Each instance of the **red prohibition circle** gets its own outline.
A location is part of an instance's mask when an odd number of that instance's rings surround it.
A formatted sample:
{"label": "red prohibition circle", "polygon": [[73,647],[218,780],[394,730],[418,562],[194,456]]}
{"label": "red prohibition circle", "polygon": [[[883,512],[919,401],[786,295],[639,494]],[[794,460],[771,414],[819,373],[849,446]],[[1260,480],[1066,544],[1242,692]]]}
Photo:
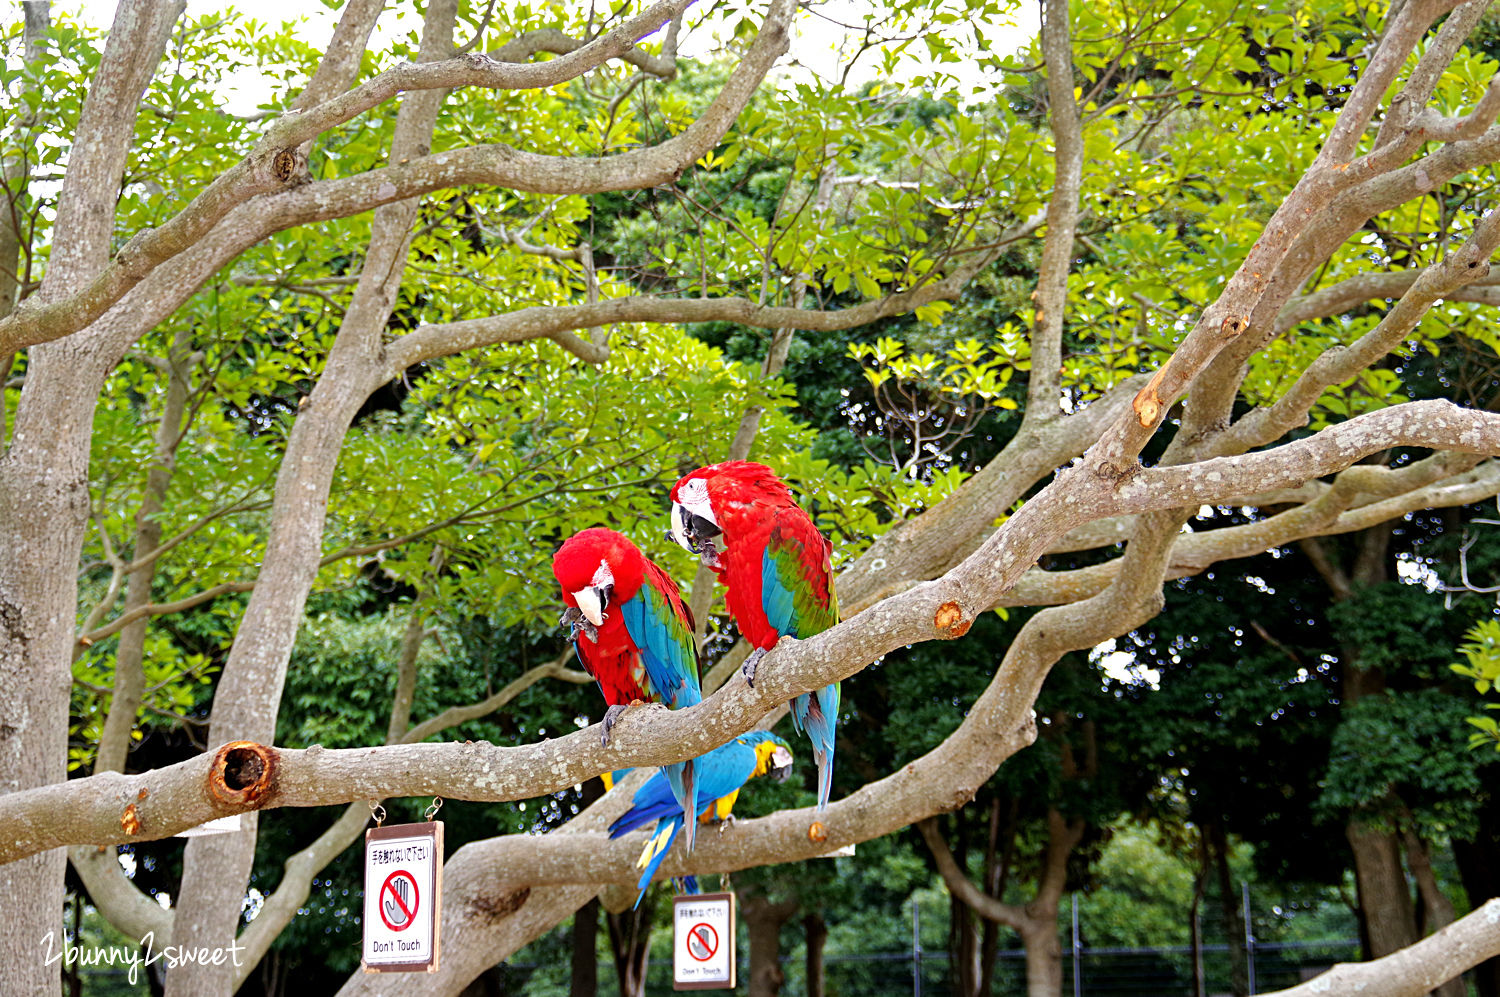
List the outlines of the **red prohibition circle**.
{"label": "red prohibition circle", "polygon": [[[704,962],[712,958],[715,954],[719,945],[719,940],[716,930],[710,925],[704,922],[700,922],[692,927],[689,931],[687,942],[687,951],[694,960]],[[704,953],[700,956],[699,949]],[[693,942],[697,943],[697,949]]]}
{"label": "red prohibition circle", "polygon": [[[408,928],[415,922],[415,916],[420,904],[420,895],[415,878],[406,870],[397,870],[388,876],[382,885],[377,902],[377,906],[381,919],[390,930],[398,932]],[[402,913],[406,915],[405,923],[395,924],[386,913],[386,898],[388,893]],[[409,908],[402,896],[402,892],[395,886],[398,879],[410,884],[411,902]]]}

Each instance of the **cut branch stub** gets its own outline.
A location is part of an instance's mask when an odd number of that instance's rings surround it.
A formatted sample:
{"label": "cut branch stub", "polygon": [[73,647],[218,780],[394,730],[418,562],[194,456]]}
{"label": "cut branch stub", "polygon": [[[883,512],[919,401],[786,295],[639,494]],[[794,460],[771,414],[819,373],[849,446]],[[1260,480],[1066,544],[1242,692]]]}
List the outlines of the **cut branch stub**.
{"label": "cut branch stub", "polygon": [[208,780],[211,798],[220,803],[233,807],[238,811],[246,808],[255,809],[265,805],[274,792],[277,774],[277,754],[275,749],[252,741],[235,741],[227,743],[218,749]]}
{"label": "cut branch stub", "polygon": [[284,184],[289,184],[306,171],[306,159],[296,148],[285,148],[276,152],[271,161],[271,172],[275,179]]}
{"label": "cut branch stub", "polygon": [[1166,372],[1166,367],[1164,366],[1155,373],[1147,384],[1135,397],[1132,406],[1137,415],[1139,423],[1143,428],[1150,428],[1155,425],[1162,409],[1162,400],[1158,392],[1159,386]]}
{"label": "cut branch stub", "polygon": [[952,600],[944,603],[939,607],[934,616],[934,625],[943,639],[955,639],[967,633],[973,621],[966,617],[959,603]]}

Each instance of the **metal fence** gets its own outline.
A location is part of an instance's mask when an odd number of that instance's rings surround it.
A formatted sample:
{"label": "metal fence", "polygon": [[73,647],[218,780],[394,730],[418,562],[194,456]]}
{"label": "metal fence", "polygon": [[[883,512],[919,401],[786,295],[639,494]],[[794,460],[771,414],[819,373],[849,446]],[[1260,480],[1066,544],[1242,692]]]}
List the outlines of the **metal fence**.
{"label": "metal fence", "polygon": [[[1191,947],[1129,948],[1095,948],[1079,945],[1063,952],[1063,994],[1093,997],[1193,997],[1193,953]],[[826,956],[824,970],[827,997],[952,997],[955,993],[947,953],[915,949],[901,952]],[[1335,962],[1359,959],[1359,945],[1355,938],[1290,944],[1251,944],[1247,956],[1254,968],[1255,993],[1266,993],[1292,986],[1329,968]],[[492,979],[502,994],[529,997],[548,997],[567,993],[566,966],[521,963],[502,965]],[[1024,951],[1006,949],[997,955],[992,992],[997,997],[1026,993]],[[1230,945],[1202,945],[1201,952],[1207,995],[1230,994]],[[802,961],[784,957],[782,997],[805,997],[807,991]],[[671,965],[654,960],[648,968],[647,994],[671,993]],[[619,997],[612,965],[600,964],[598,997]],[[748,968],[748,952],[738,952],[742,993]]]}

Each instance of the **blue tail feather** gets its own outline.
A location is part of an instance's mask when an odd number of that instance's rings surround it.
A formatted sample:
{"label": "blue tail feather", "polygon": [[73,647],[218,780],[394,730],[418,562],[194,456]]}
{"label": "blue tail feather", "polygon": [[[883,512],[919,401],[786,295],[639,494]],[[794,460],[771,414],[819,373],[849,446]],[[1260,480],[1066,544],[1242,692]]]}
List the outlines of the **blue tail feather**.
{"label": "blue tail feather", "polygon": [[794,700],[792,712],[795,726],[807,735],[813,746],[814,757],[818,767],[818,811],[826,809],[830,794],[837,721],[840,701],[840,685],[835,682],[813,693],[800,695]]}
{"label": "blue tail feather", "polygon": [[[682,816],[680,812],[659,825],[652,839],[653,843],[661,839],[663,833],[667,836],[648,861],[638,882],[639,893],[634,907],[637,908],[660,865],[669,851],[682,827]],[[648,844],[649,849],[653,844]]]}
{"label": "blue tail feather", "polygon": [[[696,792],[696,768],[692,759],[684,762],[666,766],[662,770],[666,775],[679,810],[686,813],[693,809],[689,802],[694,799]],[[696,842],[696,822],[688,822],[685,837],[687,851],[691,854]]]}

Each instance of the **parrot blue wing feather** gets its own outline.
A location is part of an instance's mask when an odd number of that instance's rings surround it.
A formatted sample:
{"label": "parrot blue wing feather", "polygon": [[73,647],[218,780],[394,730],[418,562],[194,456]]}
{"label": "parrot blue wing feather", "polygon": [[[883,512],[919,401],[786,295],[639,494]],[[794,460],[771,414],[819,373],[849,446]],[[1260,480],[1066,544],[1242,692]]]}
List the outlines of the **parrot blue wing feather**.
{"label": "parrot blue wing feather", "polygon": [[697,704],[702,699],[694,634],[685,614],[679,615],[654,577],[648,574],[638,592],[620,606],[623,622],[631,638],[640,650],[647,675],[653,689],[667,706],[676,709]]}
{"label": "parrot blue wing feather", "polygon": [[768,545],[762,559],[762,607],[771,626],[781,634],[797,636],[797,618],[794,593],[788,584],[787,572],[789,553],[786,549]]}
{"label": "parrot blue wing feather", "polygon": [[839,714],[840,688],[839,683],[833,683],[813,693],[800,695],[795,698],[792,711],[795,724],[799,730],[804,731],[812,743],[819,776],[818,797],[818,810],[826,809],[831,789],[832,757],[834,749],[836,720]]}
{"label": "parrot blue wing feather", "polygon": [[[648,569],[637,593],[619,606],[625,628],[639,650],[651,687],[665,704],[674,709],[698,704],[701,698],[696,642],[689,618],[674,590],[669,593],[665,586],[676,586],[671,580],[648,563]],[[674,796],[681,806],[695,794],[694,762],[690,761],[664,766]],[[689,824],[686,837],[689,851],[695,846],[695,825]]]}
{"label": "parrot blue wing feather", "polygon": [[635,792],[631,808],[609,826],[610,838],[617,838],[652,821],[674,813],[681,813],[681,809],[672,795],[669,783],[663,772],[658,771]]}
{"label": "parrot blue wing feather", "polygon": [[[798,536],[799,522],[789,520],[786,526],[778,525],[769,536],[762,563],[762,605],[769,622],[778,632],[800,638],[809,637],[832,626],[837,621],[837,606],[830,586],[826,600],[819,597],[810,571],[828,573],[826,542],[817,534],[818,551],[809,550],[810,538]],[[819,773],[818,810],[825,810],[829,798],[841,688],[836,681],[813,693],[796,696],[792,710],[794,727],[811,740]]]}

